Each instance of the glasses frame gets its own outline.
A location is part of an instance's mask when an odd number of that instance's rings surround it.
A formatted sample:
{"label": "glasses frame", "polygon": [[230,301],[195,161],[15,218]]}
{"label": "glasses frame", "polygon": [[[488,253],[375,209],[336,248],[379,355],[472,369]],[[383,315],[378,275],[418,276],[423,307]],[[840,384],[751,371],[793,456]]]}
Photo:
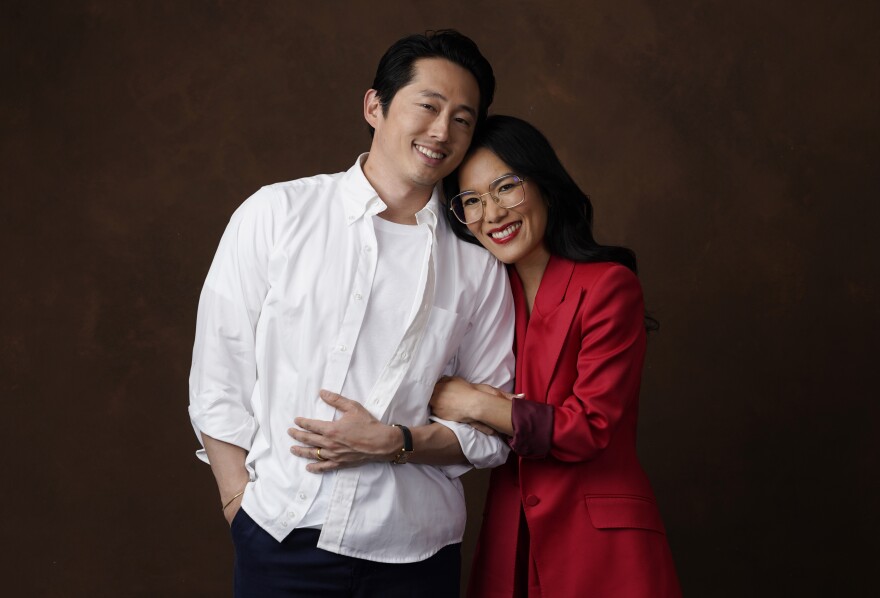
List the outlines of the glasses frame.
{"label": "glasses frame", "polygon": [[[485,209],[486,203],[485,196],[489,195],[498,207],[505,209],[515,208],[525,202],[526,196],[524,186],[526,179],[513,173],[506,173],[493,180],[489,185],[490,190],[496,183],[510,177],[517,179],[521,194],[521,198],[517,203],[507,206],[501,206],[501,199],[496,196],[494,191],[490,191],[480,194],[472,190],[467,190],[460,193],[451,198],[449,202],[449,209],[458,221],[465,225],[473,224],[482,221],[485,215]],[[481,205],[481,214],[480,218],[469,222],[462,219],[456,212],[454,208],[454,201],[465,195],[475,195],[480,199]]]}

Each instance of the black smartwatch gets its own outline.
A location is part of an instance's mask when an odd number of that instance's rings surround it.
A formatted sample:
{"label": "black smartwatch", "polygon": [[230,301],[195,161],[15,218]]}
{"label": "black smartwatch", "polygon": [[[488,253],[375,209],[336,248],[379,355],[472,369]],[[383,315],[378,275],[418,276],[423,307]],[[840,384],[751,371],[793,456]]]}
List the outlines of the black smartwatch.
{"label": "black smartwatch", "polygon": [[413,452],[413,444],[412,435],[409,429],[405,426],[398,424],[391,424],[395,427],[399,428],[403,435],[403,441],[404,439],[403,447],[392,462],[395,465],[407,463]]}

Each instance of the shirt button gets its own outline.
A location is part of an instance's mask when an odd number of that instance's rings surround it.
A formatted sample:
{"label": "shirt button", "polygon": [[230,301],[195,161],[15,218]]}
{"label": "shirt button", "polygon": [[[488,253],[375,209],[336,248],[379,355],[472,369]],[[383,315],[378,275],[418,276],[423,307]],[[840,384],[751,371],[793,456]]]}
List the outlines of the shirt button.
{"label": "shirt button", "polygon": [[348,348],[344,345],[339,345],[338,350],[341,352],[345,352],[347,349]]}
{"label": "shirt button", "polygon": [[364,249],[364,250],[366,253],[370,253],[372,250],[373,249],[369,246],[365,246]]}
{"label": "shirt button", "polygon": [[362,295],[359,293],[355,293],[354,296],[355,299],[359,301],[362,300]]}
{"label": "shirt button", "polygon": [[288,526],[288,522],[285,520],[284,519],[281,523],[281,524],[283,527],[287,527]]}
{"label": "shirt button", "polygon": [[299,499],[302,500],[306,500],[307,496],[304,492],[300,492],[298,495]]}
{"label": "shirt button", "polygon": [[296,515],[296,513],[292,511],[289,511],[287,514],[289,518],[293,519]]}
{"label": "shirt button", "polygon": [[408,352],[404,351],[400,353],[400,358],[405,361],[409,358],[409,356]]}
{"label": "shirt button", "polygon": [[528,495],[525,500],[525,504],[530,507],[533,507],[539,504],[540,500],[537,496],[533,495]]}

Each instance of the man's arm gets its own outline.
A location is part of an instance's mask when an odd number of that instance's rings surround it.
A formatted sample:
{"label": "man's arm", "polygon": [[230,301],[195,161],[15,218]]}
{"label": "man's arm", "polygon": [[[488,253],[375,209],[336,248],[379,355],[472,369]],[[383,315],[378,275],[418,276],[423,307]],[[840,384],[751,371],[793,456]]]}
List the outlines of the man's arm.
{"label": "man's arm", "polygon": [[[256,380],[255,331],[268,286],[267,264],[272,245],[273,214],[272,207],[273,196],[270,188],[263,188],[245,202],[232,216],[221,240],[200,296],[190,380],[190,417],[195,432],[205,450],[198,455],[211,464],[223,506],[242,490],[250,479],[245,465],[245,456],[257,431],[257,423],[250,403]],[[236,498],[223,512],[229,521],[237,510],[241,497]]]}
{"label": "man's arm", "polygon": [[[514,306],[505,267],[487,255],[486,269],[482,277],[482,294],[471,317],[470,326],[460,344],[457,354],[455,375],[475,384],[493,388],[493,392],[505,392],[511,390],[514,372],[513,345],[514,321]],[[509,445],[498,436],[484,433],[483,428],[477,429],[473,423],[468,424],[445,420],[434,413],[430,419],[449,428],[456,436],[469,464],[478,468],[491,468],[504,463],[509,453]],[[463,475],[469,467],[453,465],[443,468],[448,477]]]}
{"label": "man's arm", "polygon": [[[302,429],[292,428],[287,431],[293,438],[307,446],[293,446],[290,451],[297,456],[317,461],[306,466],[308,470],[315,473],[353,466],[372,461],[392,462],[403,447],[403,434],[398,428],[380,422],[360,404],[335,393],[324,390],[320,392],[321,398],[340,412],[342,417],[335,421],[324,421],[297,417],[294,423]],[[445,426],[438,424],[411,427],[414,451],[408,462],[437,465],[463,464],[467,462],[456,435]]]}
{"label": "man's arm", "polygon": [[249,481],[249,475],[245,466],[246,451],[238,446],[217,440],[203,433],[201,439],[208,456],[210,463],[218,488],[224,517],[230,525],[240,506],[244,489]]}

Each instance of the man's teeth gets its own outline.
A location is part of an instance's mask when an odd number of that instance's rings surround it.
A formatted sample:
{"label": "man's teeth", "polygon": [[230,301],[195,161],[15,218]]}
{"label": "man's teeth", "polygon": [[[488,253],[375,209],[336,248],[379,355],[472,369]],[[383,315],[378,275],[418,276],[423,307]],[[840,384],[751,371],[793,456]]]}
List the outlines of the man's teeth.
{"label": "man's teeth", "polygon": [[490,233],[491,238],[500,239],[509,236],[521,226],[521,222],[513,223],[501,231]]}
{"label": "man's teeth", "polygon": [[417,150],[429,157],[433,159],[441,159],[445,157],[445,154],[434,152],[428,149],[418,145],[416,145]]}

